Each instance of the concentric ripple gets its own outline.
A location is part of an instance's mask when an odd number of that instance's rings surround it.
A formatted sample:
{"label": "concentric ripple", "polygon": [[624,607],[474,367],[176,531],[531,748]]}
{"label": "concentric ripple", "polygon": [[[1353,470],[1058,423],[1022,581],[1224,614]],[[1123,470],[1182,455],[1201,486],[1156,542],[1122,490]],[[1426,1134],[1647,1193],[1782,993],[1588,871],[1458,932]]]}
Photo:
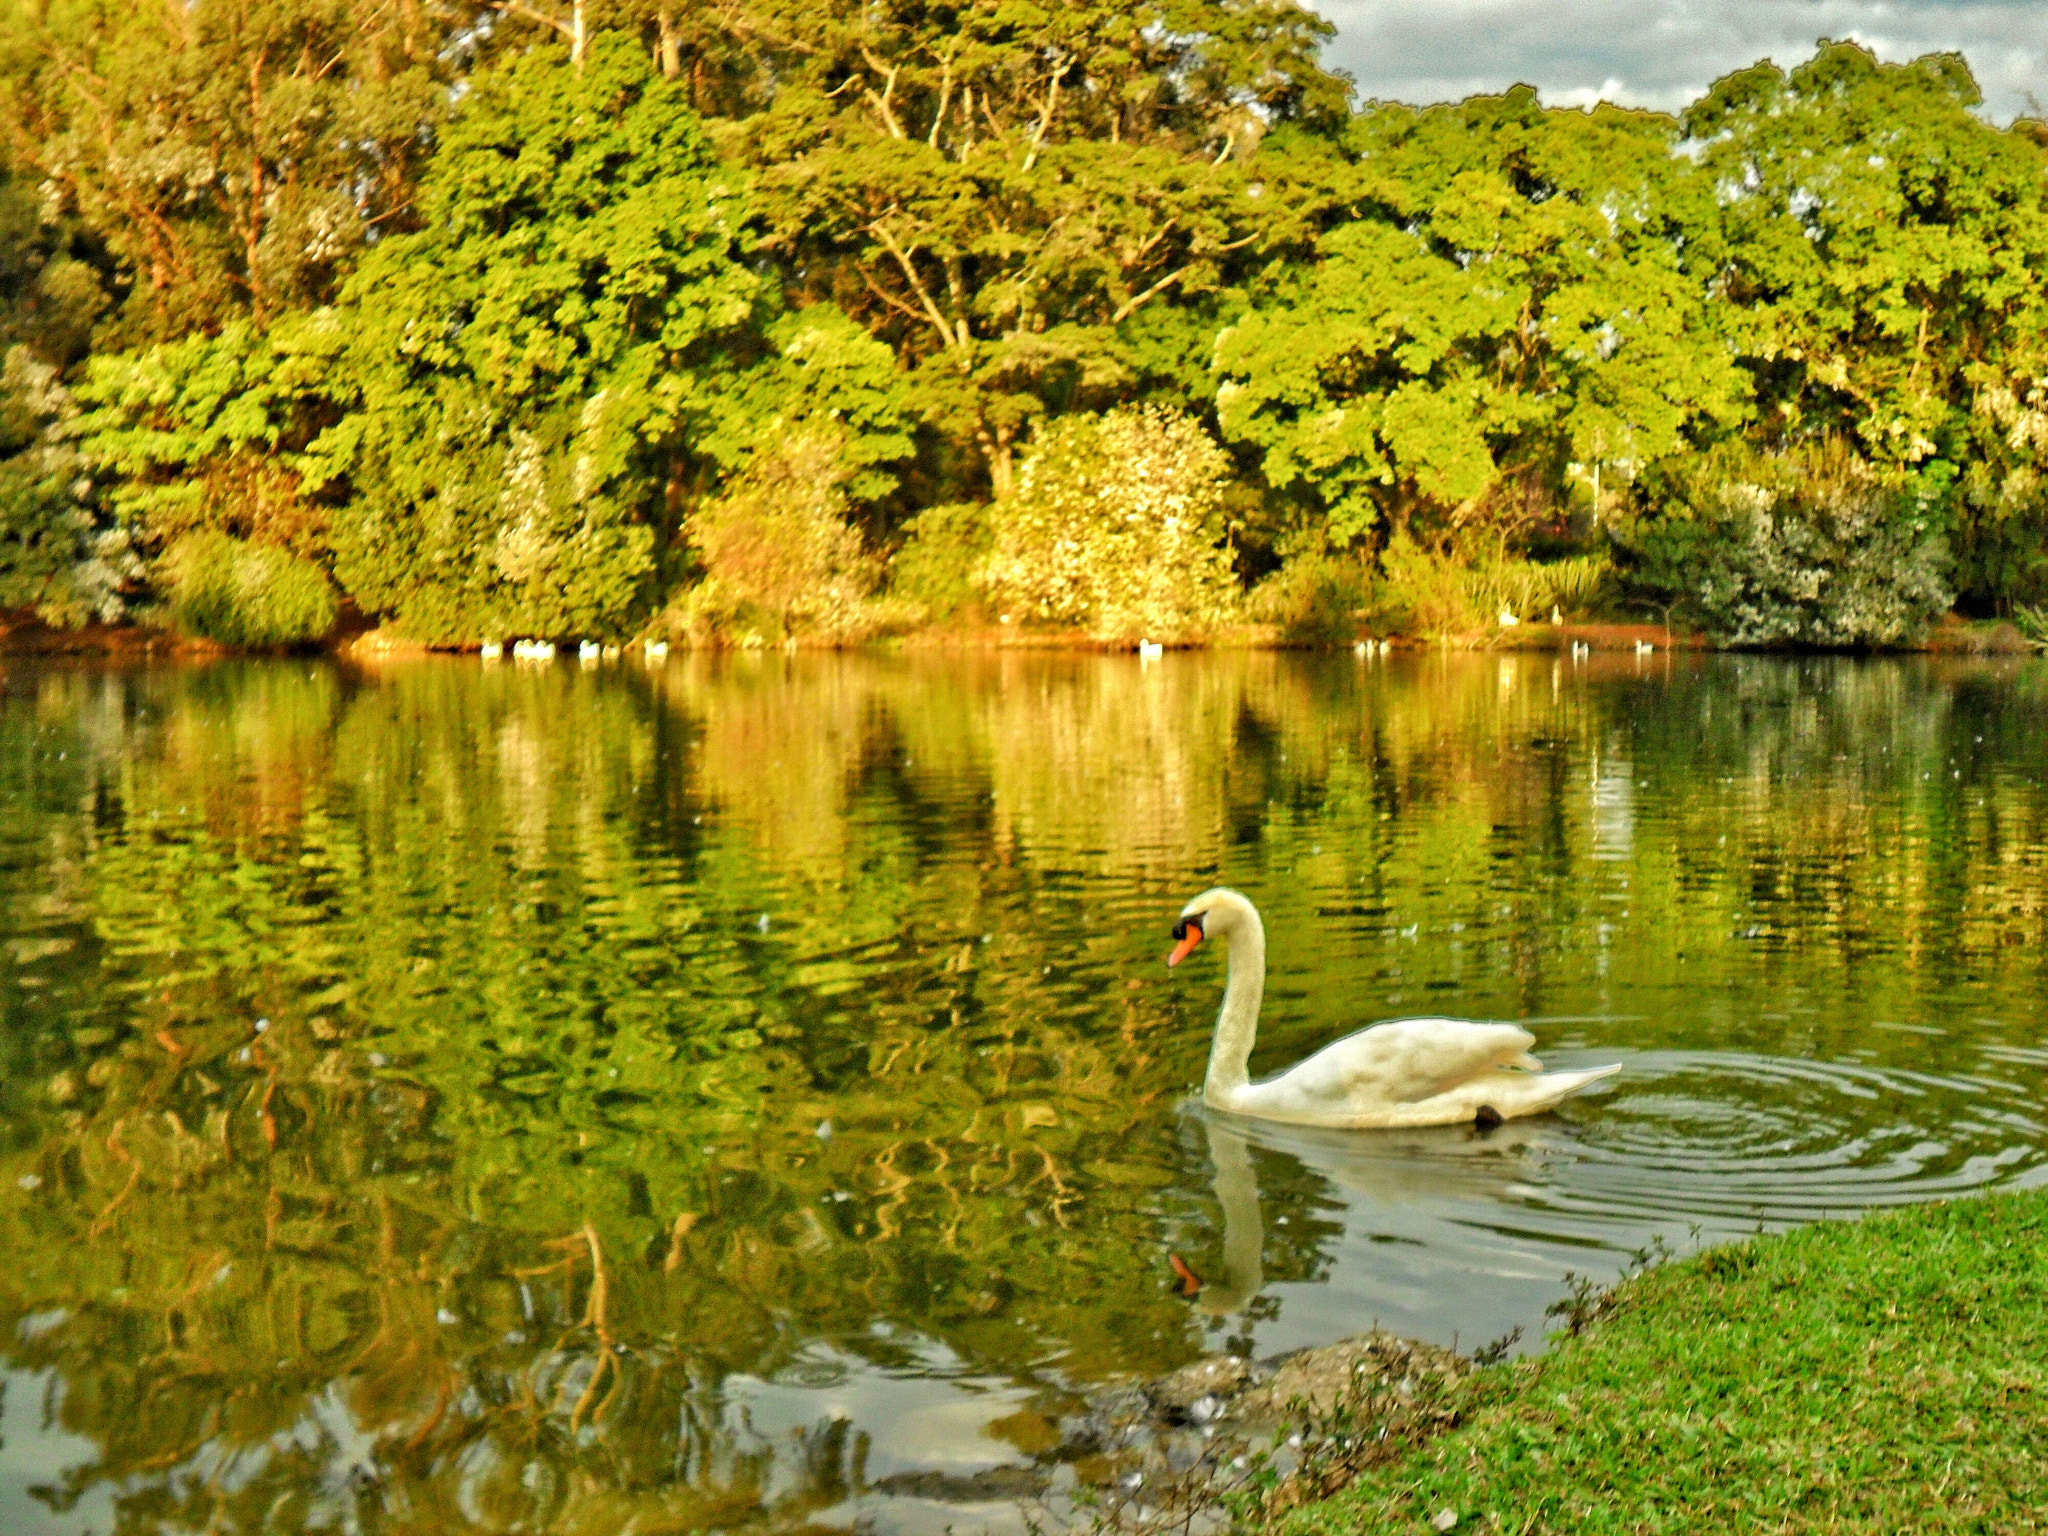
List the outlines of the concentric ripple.
{"label": "concentric ripple", "polygon": [[2043,1124],[2025,1087],[1993,1078],[1962,1078],[1855,1063],[1808,1061],[1741,1052],[1642,1052],[1627,1058],[1623,1086],[1591,1113],[1575,1119],[1536,1201],[1562,1212],[1621,1220],[1688,1220],[1716,1227],[1792,1224],[2048,1177]]}

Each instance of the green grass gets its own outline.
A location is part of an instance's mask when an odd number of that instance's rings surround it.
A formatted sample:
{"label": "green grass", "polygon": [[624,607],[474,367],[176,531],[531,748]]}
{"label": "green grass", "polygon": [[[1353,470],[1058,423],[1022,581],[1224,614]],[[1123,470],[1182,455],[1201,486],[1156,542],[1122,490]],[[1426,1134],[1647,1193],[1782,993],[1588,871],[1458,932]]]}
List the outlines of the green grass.
{"label": "green grass", "polygon": [[1453,1509],[1459,1532],[2048,1531],[2048,1192],[1964,1200],[1749,1240],[1654,1269],[1621,1285],[1604,1315],[1539,1358],[1495,1367],[1473,1377],[1463,1425],[1282,1522],[1289,1534],[1428,1530],[1431,1516]]}

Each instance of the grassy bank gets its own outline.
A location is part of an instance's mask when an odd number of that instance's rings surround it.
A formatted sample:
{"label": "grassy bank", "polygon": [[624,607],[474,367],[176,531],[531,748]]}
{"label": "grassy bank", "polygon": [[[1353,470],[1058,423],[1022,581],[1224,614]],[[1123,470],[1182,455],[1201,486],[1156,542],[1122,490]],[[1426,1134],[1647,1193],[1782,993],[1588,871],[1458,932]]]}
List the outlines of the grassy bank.
{"label": "grassy bank", "polygon": [[1292,1534],[1424,1530],[1447,1509],[1457,1514],[1456,1530],[1564,1533],[1738,1531],[2034,1531],[2048,1528],[2048,1192],[1974,1199],[1814,1227],[1718,1248],[1627,1281],[1579,1336],[1561,1339],[1546,1355],[1477,1374],[1461,1427],[1364,1476],[1339,1495],[1296,1511],[1281,1527]]}

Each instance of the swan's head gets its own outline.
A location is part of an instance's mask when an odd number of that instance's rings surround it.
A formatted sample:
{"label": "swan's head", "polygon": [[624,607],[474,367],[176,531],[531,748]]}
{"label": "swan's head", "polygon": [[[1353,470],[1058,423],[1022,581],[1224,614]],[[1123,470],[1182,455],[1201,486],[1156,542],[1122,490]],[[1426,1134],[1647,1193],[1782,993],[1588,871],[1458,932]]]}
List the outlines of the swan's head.
{"label": "swan's head", "polygon": [[1228,941],[1238,933],[1258,926],[1259,920],[1253,904],[1238,892],[1221,887],[1208,890],[1187,903],[1171,931],[1177,945],[1167,958],[1169,966],[1175,966],[1205,939]]}

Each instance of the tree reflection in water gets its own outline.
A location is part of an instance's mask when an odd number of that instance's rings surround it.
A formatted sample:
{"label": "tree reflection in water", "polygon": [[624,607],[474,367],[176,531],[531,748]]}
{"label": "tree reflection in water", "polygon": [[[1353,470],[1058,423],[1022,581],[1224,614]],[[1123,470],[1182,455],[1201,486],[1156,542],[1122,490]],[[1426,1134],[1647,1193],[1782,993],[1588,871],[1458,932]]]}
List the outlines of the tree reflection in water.
{"label": "tree reflection in water", "polygon": [[[414,663],[371,673],[291,661],[130,670],[14,665],[0,682],[0,1128],[1,1324],[13,1370],[0,1479],[63,1530],[110,1509],[122,1530],[671,1530],[844,1520],[893,1477],[1042,1457],[1054,1417],[1087,1382],[1164,1370],[1228,1339],[1264,1350],[1382,1321],[1447,1341],[1538,1319],[1566,1260],[1705,1217],[1715,1230],[2031,1176],[2043,1137],[2022,1083],[2038,1072],[2048,848],[2040,665],[1718,659],[1561,668],[1548,658],[1433,658],[1386,667],[1277,656],[1002,657],[692,659],[649,671]],[[1181,1108],[1204,1060],[1215,978],[1163,975],[1164,926],[1188,892],[1223,878],[1255,892],[1276,934],[1262,1069],[1369,1019],[1420,1010],[1534,1019],[1547,1050],[1637,1053],[1619,1091],[1536,1126],[1412,1145],[1231,1126]],[[1165,1266],[1173,1251],[1210,1282],[1191,1305]],[[47,1427],[20,1397],[48,1387]]]}

